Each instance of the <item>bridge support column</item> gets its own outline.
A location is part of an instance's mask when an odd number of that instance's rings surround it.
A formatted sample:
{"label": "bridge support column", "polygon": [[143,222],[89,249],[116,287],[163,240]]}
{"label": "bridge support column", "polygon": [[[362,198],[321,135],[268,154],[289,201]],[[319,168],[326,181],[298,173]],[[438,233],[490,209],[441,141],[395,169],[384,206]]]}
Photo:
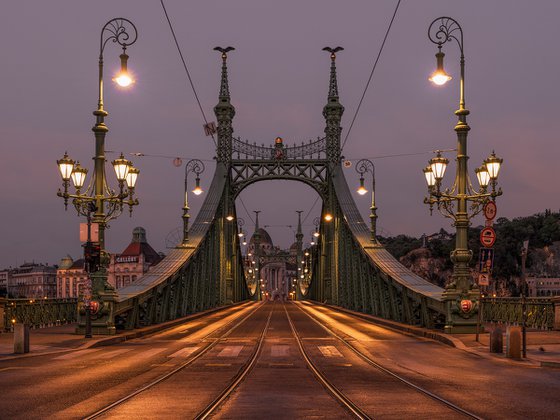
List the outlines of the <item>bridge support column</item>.
{"label": "bridge support column", "polygon": [[[116,331],[114,320],[114,313],[115,303],[118,295],[114,288],[110,286],[107,280],[107,275],[105,269],[91,274],[92,288],[91,314],[92,322],[92,333],[102,335],[114,335]],[[81,302],[78,308],[78,326],[76,330],[77,334],[85,335],[85,307]]]}

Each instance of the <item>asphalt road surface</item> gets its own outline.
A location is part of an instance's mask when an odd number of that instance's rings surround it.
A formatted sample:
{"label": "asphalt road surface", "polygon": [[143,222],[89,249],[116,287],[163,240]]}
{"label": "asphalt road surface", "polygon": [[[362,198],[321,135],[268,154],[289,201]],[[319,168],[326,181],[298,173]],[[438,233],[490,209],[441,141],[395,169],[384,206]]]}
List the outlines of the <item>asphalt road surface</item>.
{"label": "asphalt road surface", "polygon": [[556,418],[560,416],[560,370],[525,366],[507,361],[488,359],[429,340],[397,333],[327,307],[305,303],[250,303],[218,312],[150,336],[110,346],[25,358],[0,361],[0,418],[58,418],[62,419],[85,418],[108,407],[98,418],[171,419],[188,419],[203,415],[215,418],[239,419],[356,418],[356,414],[340,398],[349,401],[365,418],[426,419],[481,418],[499,419]]}

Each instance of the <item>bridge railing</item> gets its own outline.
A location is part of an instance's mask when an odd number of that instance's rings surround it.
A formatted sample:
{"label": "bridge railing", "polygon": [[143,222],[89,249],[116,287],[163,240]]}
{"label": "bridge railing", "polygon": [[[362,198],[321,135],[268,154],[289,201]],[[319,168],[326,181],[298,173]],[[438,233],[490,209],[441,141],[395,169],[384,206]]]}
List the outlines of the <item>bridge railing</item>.
{"label": "bridge railing", "polygon": [[15,323],[20,323],[28,325],[32,328],[39,328],[76,322],[77,320],[77,309],[78,299],[73,298],[57,299],[32,299],[0,299],[0,328],[6,331],[12,330]]}
{"label": "bridge railing", "polygon": [[482,312],[482,318],[483,322],[495,322],[521,325],[523,321],[523,309],[525,306],[526,314],[526,327],[531,328],[545,330],[550,330],[554,328],[554,302],[549,298],[525,298],[524,303],[520,297],[498,297],[494,298],[481,298]]}

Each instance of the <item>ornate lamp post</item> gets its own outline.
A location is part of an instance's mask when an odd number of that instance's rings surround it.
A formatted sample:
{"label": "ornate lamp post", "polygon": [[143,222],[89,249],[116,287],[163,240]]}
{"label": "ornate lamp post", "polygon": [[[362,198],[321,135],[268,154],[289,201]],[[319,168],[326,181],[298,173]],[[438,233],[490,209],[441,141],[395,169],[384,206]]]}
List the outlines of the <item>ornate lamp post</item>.
{"label": "ornate lamp post", "polygon": [[[455,129],[457,136],[457,170],[453,185],[443,191],[441,186],[448,160],[438,151],[436,156],[430,160],[429,165],[423,170],[428,186],[429,197],[425,198],[424,203],[429,204],[431,212],[435,204],[442,215],[453,220],[456,231],[456,245],[450,256],[454,266],[452,283],[446,286],[444,297],[447,307],[446,331],[452,333],[473,332],[476,325],[476,315],[478,308],[475,304],[479,294],[476,284],[472,284],[468,263],[472,260],[472,250],[468,249],[468,230],[470,219],[482,211],[484,204],[502,194],[501,189],[496,190],[497,179],[502,159],[495,156],[494,151],[481,167],[475,170],[480,186],[478,190],[474,189],[468,175],[467,135],[470,128],[466,120],[469,111],[465,106],[464,84],[465,76],[465,65],[462,29],[458,22],[449,17],[439,17],[433,21],[429,27],[428,34],[430,41],[437,45],[437,69],[429,79],[437,85],[442,85],[452,79],[443,68],[443,57],[442,46],[447,42],[456,41],[460,51],[460,94],[459,109],[454,113],[459,117]],[[489,183],[492,189],[488,193]]]}
{"label": "ornate lamp post", "polygon": [[203,193],[203,191],[200,186],[200,174],[204,171],[205,167],[202,161],[195,159],[191,159],[186,163],[185,168],[184,196],[183,217],[183,241],[182,245],[186,246],[189,240],[188,236],[189,222],[190,215],[188,214],[189,210],[188,203],[188,174],[191,172],[196,174],[195,187],[192,191],[195,195],[199,195]]}
{"label": "ornate lamp post", "polygon": [[[107,267],[110,259],[105,251],[105,231],[108,222],[121,214],[126,203],[131,214],[134,206],[140,204],[134,196],[136,182],[139,172],[122,154],[112,162],[118,182],[118,191],[113,190],[107,183],[105,171],[105,137],[108,130],[104,120],[108,115],[104,108],[103,95],[103,52],[109,40],[122,46],[121,63],[121,71],[113,80],[124,88],[129,86],[134,82],[128,72],[126,49],[137,41],[137,29],[128,19],[116,18],[106,23],[102,28],[100,42],[98,92],[98,107],[93,113],[97,119],[93,129],[95,140],[94,171],[88,187],[83,189],[88,171],[66,154],[57,162],[63,182],[63,191],[59,190],[57,195],[64,199],[65,209],[70,198],[79,215],[89,217],[91,209],[95,209],[91,221],[98,226],[98,241],[100,260],[96,272],[91,275],[93,298],[97,315],[96,331],[103,333],[114,333],[116,328],[112,324],[112,311],[111,302],[114,298],[114,289],[107,282]],[[68,192],[71,179],[76,191],[73,195]]]}
{"label": "ornate lamp post", "polygon": [[370,210],[371,234],[371,241],[376,243],[376,224],[377,216],[376,212],[377,208],[375,205],[375,169],[374,165],[369,159],[363,159],[358,161],[356,166],[356,170],[360,175],[360,185],[357,191],[360,195],[364,195],[368,192],[364,185],[364,173],[369,172],[372,174],[372,179],[371,202]]}

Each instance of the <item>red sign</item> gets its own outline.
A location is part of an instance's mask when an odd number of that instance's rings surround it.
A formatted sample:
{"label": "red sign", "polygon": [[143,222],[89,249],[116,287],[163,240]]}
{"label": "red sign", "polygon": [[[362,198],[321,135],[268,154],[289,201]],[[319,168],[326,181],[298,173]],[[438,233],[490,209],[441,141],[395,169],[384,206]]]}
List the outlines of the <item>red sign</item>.
{"label": "red sign", "polygon": [[483,209],[484,215],[485,216],[487,220],[493,220],[495,217],[497,213],[497,207],[494,201],[488,201],[485,205]]}
{"label": "red sign", "polygon": [[491,227],[486,227],[481,230],[480,235],[480,240],[481,244],[487,248],[491,248],[494,244],[496,240],[496,234],[493,228]]}
{"label": "red sign", "polygon": [[471,300],[465,299],[463,300],[461,300],[460,304],[461,310],[465,313],[466,313],[470,312],[473,306],[473,304]]}

